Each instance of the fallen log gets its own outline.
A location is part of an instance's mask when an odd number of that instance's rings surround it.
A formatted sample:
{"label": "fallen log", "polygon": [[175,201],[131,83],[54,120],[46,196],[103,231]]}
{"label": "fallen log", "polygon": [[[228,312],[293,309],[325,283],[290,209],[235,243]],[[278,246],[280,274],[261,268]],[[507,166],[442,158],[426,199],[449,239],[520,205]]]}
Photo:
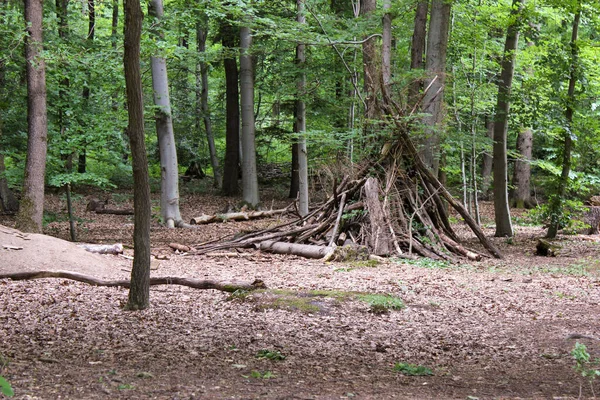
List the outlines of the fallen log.
{"label": "fallen log", "polygon": [[104,208],[100,209],[96,209],[98,210],[94,211],[98,214],[102,214],[121,215],[134,215],[134,210],[132,209],[119,209]]}
{"label": "fallen log", "polygon": [[[262,280],[257,279],[251,283],[223,283],[210,280],[202,280],[190,278],[178,277],[150,277],[150,286],[161,285],[178,285],[185,286],[196,289],[212,289],[232,293],[239,290],[244,290],[248,291],[267,288]],[[104,280],[88,275],[67,271],[34,271],[32,272],[24,272],[0,274],[0,279],[23,280],[28,280],[48,278],[59,278],[72,280],[89,284],[93,286],[130,288],[130,280]]]}
{"label": "fallen log", "polygon": [[191,225],[207,224],[219,222],[247,220],[271,217],[289,212],[289,206],[284,209],[257,211],[251,211],[233,212],[220,214],[208,215],[204,214],[199,217],[192,218],[190,222]]}
{"label": "fallen log", "polygon": [[278,254],[296,255],[308,258],[323,258],[333,251],[333,247],[302,244],[285,242],[268,241],[264,241],[256,244],[256,248],[265,251],[272,252]]}
{"label": "fallen log", "polygon": [[176,251],[185,252],[193,251],[195,249],[191,247],[186,245],[174,242],[173,242],[169,244],[169,247]]}
{"label": "fallen log", "polygon": [[101,254],[111,254],[115,255],[122,254],[124,249],[122,244],[118,243],[110,245],[104,244],[89,244],[84,243],[76,245],[82,248],[89,252]]}

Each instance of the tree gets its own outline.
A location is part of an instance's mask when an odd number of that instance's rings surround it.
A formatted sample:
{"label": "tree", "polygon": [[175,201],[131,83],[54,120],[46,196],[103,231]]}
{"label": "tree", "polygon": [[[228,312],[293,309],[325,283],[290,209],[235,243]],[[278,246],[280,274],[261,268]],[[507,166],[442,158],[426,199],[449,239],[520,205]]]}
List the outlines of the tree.
{"label": "tree", "polygon": [[[363,61],[364,83],[364,89],[366,93],[366,106],[365,115],[367,119],[374,119],[376,116],[376,100],[377,92],[379,87],[378,82],[376,56],[376,39],[371,37],[363,42]],[[361,6],[360,13],[368,19],[375,12],[377,3],[376,0],[361,0]]]}
{"label": "tree", "polygon": [[140,41],[143,16],[139,0],[124,0],[125,19],[124,30],[124,65],[127,99],[127,108],[129,117],[127,130],[132,156],[134,187],[134,257],[128,301],[126,308],[130,310],[141,310],[149,307],[150,255],[150,229],[151,209],[149,183],[148,166],[145,144],[143,98],[140,65]]}
{"label": "tree", "polygon": [[[429,4],[429,0],[422,0],[417,3],[415,12],[413,33],[411,43],[411,61],[410,68],[413,70],[421,70],[424,66],[424,57],[426,45],[426,39],[427,17]],[[409,103],[411,106],[416,104],[418,100],[418,96],[422,86],[422,79],[419,78],[414,80],[411,84],[409,90]]]}
{"label": "tree", "polygon": [[383,6],[384,12],[382,23],[382,80],[385,87],[387,89],[391,82],[392,71],[391,66],[392,31],[392,16],[390,12],[391,4],[391,0],[384,0]]}
{"label": "tree", "polygon": [[425,85],[429,87],[423,98],[423,112],[428,115],[424,118],[425,130],[425,136],[421,152],[424,162],[432,171],[434,175],[438,175],[439,163],[440,135],[439,130],[444,115],[443,110],[444,90],[446,75],[446,58],[451,8],[451,3],[446,0],[432,0],[431,4],[429,28],[427,38],[427,46],[425,67],[427,72],[427,77]]}
{"label": "tree", "polygon": [[564,128],[562,138],[563,142],[562,169],[558,182],[558,186],[557,193],[551,198],[550,207],[551,219],[546,238],[555,238],[558,232],[560,226],[562,213],[562,204],[565,199],[568,185],[570,180],[569,176],[571,171],[571,156],[573,145],[572,131],[575,101],[575,87],[578,77],[578,50],[577,43],[579,26],[581,18],[581,6],[578,0],[572,26],[572,31],[570,44],[571,56],[569,68],[569,77],[568,90],[566,99],[565,118],[566,124]]}
{"label": "tree", "polygon": [[531,163],[533,144],[533,131],[529,128],[520,130],[517,139],[516,149],[520,157],[514,162],[513,183],[514,189],[512,193],[512,201],[516,208],[531,208],[532,206],[530,191]]}
{"label": "tree", "polygon": [[[152,79],[154,96],[156,128],[160,155],[161,173],[161,214],[163,222],[170,228],[180,225],[182,221],[179,208],[179,183],[177,152],[173,127],[166,62],[165,57],[151,56]],[[162,0],[151,0],[149,4],[149,14],[159,21],[163,18],[164,10]],[[162,40],[161,33],[155,33]]]}
{"label": "tree", "polygon": [[[204,61],[197,62],[196,79],[197,90],[196,99],[198,106],[197,115],[202,117],[204,124],[206,136],[214,179],[214,188],[221,188],[222,178],[219,164],[216,152],[209,105],[208,96],[209,91],[208,76],[208,63]],[[208,22],[204,12],[198,19],[196,23],[196,30],[197,50],[200,55],[206,51],[206,42],[208,27]]]}
{"label": "tree", "polygon": [[42,0],[25,0],[25,8],[24,12],[28,35],[25,44],[27,87],[28,99],[27,104],[28,136],[27,155],[22,197],[16,221],[16,228],[25,232],[41,232],[44,203],[44,192],[47,146],[47,118],[45,68],[45,61],[42,54],[43,48],[43,34],[42,29],[43,9]]}
{"label": "tree", "polygon": [[507,29],[506,39],[501,64],[501,72],[498,84],[498,92],[494,124],[493,167],[494,189],[494,204],[496,228],[495,237],[513,237],[513,229],[510,214],[508,194],[507,141],[508,121],[510,106],[510,96],[514,71],[524,0],[513,0],[510,16],[511,20]]}
{"label": "tree", "polygon": [[[306,89],[306,76],[304,71],[306,58],[305,57],[305,45],[299,42],[296,47],[296,62],[299,68],[299,74],[297,82],[297,97],[295,101],[295,111],[294,132],[299,134],[296,148],[298,164],[298,184],[299,212],[301,216],[307,215],[309,210],[308,175],[308,161],[306,137],[305,133],[306,129],[306,108],[305,103],[302,97]],[[304,7],[304,0],[297,0],[297,22],[300,24],[305,24]]]}
{"label": "tree", "polygon": [[238,182],[240,154],[239,128],[240,123],[239,108],[238,72],[236,59],[233,55],[233,49],[236,45],[234,28],[229,20],[231,16],[227,16],[221,23],[221,39],[225,54],[223,60],[225,72],[226,88],[226,144],[222,190],[224,195],[231,196],[237,195],[239,191]]}
{"label": "tree", "polygon": [[255,208],[259,203],[259,195],[256,162],[255,135],[254,100],[254,65],[250,51],[252,43],[252,34],[248,26],[242,26],[240,29],[240,78],[242,133],[241,141],[243,158],[242,171],[242,178],[243,198],[244,202]]}

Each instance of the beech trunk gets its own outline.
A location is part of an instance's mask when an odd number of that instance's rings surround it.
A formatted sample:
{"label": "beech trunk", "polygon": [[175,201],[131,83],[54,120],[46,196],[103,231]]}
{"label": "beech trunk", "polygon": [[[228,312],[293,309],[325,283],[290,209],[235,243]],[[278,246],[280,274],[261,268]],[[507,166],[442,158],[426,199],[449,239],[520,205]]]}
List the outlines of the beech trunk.
{"label": "beech trunk", "polygon": [[[297,98],[295,102],[295,119],[294,130],[298,135],[298,140],[296,149],[297,153],[298,167],[298,208],[301,216],[307,215],[309,211],[308,169],[308,161],[306,137],[306,107],[303,98],[306,85],[306,76],[304,71],[305,63],[305,44],[298,44],[296,47],[296,63],[300,70],[297,83]],[[305,24],[304,7],[303,0],[297,0],[297,22],[300,24]]]}
{"label": "beech trunk", "polygon": [[527,208],[531,207],[530,183],[531,173],[531,165],[530,163],[532,155],[533,133],[531,129],[524,129],[519,132],[517,139],[516,149],[520,156],[515,162],[513,177],[513,188],[514,186],[512,201],[516,208]]}
{"label": "beech trunk", "polygon": [[128,117],[128,126],[127,130],[132,157],[134,188],[134,257],[128,301],[126,308],[130,310],[141,310],[149,307],[150,268],[150,229],[151,209],[149,183],[148,166],[145,143],[143,98],[140,65],[140,41],[143,15],[141,9],[140,0],[124,0],[125,19],[124,30],[124,64]]}
{"label": "beech trunk", "polygon": [[508,119],[510,108],[510,97],[516,57],[516,51],[518,47],[520,18],[522,11],[524,0],[513,0],[511,14],[513,22],[508,26],[502,62],[501,74],[498,83],[498,93],[494,125],[493,166],[494,188],[494,203],[496,228],[495,237],[513,237],[513,231],[510,213],[508,194],[507,143]]}
{"label": "beech trunk", "polygon": [[[151,65],[154,103],[156,107],[155,119],[160,158],[161,172],[161,194],[160,203],[162,220],[167,227],[172,228],[182,223],[179,206],[179,186],[178,164],[175,137],[173,128],[166,60],[162,57],[151,56]],[[149,14],[160,21],[164,15],[163,0],[151,0],[149,4]],[[161,34],[157,33],[158,40],[162,40]]]}
{"label": "beech trunk", "polygon": [[27,99],[28,143],[22,196],[19,210],[16,221],[16,228],[22,231],[40,233],[42,229],[42,221],[44,205],[44,191],[47,145],[47,115],[45,69],[45,61],[42,54],[43,48],[43,34],[42,30],[43,10],[43,0],[25,0],[24,14],[27,25],[27,34],[25,42],[27,88]]}
{"label": "beech trunk", "polygon": [[254,102],[254,65],[250,51],[252,44],[252,35],[249,27],[244,26],[240,28],[240,77],[241,99],[242,135],[241,141],[243,158],[242,173],[242,188],[244,202],[254,208],[260,203],[256,162],[255,133]]}

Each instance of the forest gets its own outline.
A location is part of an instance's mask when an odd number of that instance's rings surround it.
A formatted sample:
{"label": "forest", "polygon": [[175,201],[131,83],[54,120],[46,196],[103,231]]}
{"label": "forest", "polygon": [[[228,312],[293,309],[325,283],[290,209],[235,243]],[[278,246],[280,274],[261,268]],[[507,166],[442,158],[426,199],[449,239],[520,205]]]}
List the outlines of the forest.
{"label": "forest", "polygon": [[0,0],[0,359],[0,396],[23,398],[395,398],[595,398],[600,370],[600,5],[597,0],[200,0],[23,0]]}

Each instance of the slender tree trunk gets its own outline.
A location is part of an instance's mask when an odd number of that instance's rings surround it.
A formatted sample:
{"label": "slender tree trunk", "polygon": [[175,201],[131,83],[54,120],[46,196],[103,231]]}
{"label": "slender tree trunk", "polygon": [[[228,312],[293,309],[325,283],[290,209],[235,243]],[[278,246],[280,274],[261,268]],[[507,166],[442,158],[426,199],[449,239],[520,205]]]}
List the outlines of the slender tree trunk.
{"label": "slender tree trunk", "polygon": [[[198,62],[199,71],[197,70],[196,75],[201,81],[201,89],[197,81],[197,86],[200,90],[200,96],[197,92],[197,102],[199,98],[200,108],[198,114],[202,116],[204,124],[213,174],[214,178],[214,188],[221,188],[222,178],[218,159],[216,151],[209,106],[208,93],[209,86],[208,79],[208,65],[205,61]],[[207,29],[208,23],[205,16],[201,16],[202,20],[196,23],[197,51],[204,54],[206,48]]]}
{"label": "slender tree trunk", "polygon": [[[88,0],[88,15],[89,13],[88,28],[87,41],[89,48],[93,45],[95,34],[95,26],[96,22],[95,13],[95,0]],[[79,153],[78,158],[78,173],[85,173],[87,166],[87,154],[85,146]],[[82,96],[86,105],[86,109],[89,109],[90,88],[91,80],[91,75],[92,74],[88,73],[88,81],[85,85],[82,94]],[[117,7],[117,17],[118,15],[118,5]]]}
{"label": "slender tree trunk", "polygon": [[125,19],[124,34],[124,65],[128,114],[128,134],[132,157],[134,188],[134,257],[128,301],[126,308],[130,310],[140,310],[149,307],[150,249],[150,229],[151,209],[147,158],[145,144],[143,99],[140,66],[140,41],[143,16],[139,0],[124,0]]}
{"label": "slender tree trunk", "polygon": [[242,140],[241,139],[243,159],[242,174],[243,201],[255,208],[259,203],[259,195],[256,162],[255,135],[254,102],[254,65],[250,51],[252,44],[252,35],[249,27],[243,25],[240,29],[240,78],[241,98]]}
{"label": "slender tree trunk", "polygon": [[[367,119],[374,119],[377,113],[375,109],[376,105],[376,97],[378,89],[377,63],[376,50],[376,38],[372,38],[363,42],[363,61],[364,83],[364,88],[366,95],[366,106],[365,115]],[[376,10],[377,0],[361,0],[361,6],[360,13],[368,19]]]}
{"label": "slender tree trunk", "polygon": [[[239,193],[238,181],[239,171],[240,152],[239,127],[240,123],[239,108],[238,73],[236,58],[229,54],[224,59],[224,63],[226,86],[226,145],[222,191],[225,196],[233,196]],[[223,21],[221,27],[222,44],[224,48],[230,51],[235,47],[235,34],[233,26],[228,21]]]}
{"label": "slender tree trunk", "polygon": [[519,27],[524,0],[513,0],[511,14],[515,20],[508,26],[502,62],[502,69],[498,86],[498,93],[494,126],[493,165],[494,189],[494,203],[496,228],[495,237],[513,236],[513,231],[510,213],[508,194],[507,144],[508,119],[510,107],[510,97],[516,57],[516,51],[518,47]]}
{"label": "slender tree trunk", "polygon": [[[489,151],[484,151],[483,155],[482,164],[482,179],[481,192],[484,199],[489,199],[490,195],[489,190],[490,190],[492,170],[493,160],[492,156]],[[487,136],[489,139],[493,139],[494,127],[494,123],[493,119],[489,119],[486,117],[485,125],[486,125]]]}
{"label": "slender tree trunk", "polygon": [[[417,3],[414,20],[414,27],[411,45],[411,70],[422,70],[424,66],[424,57],[426,46],[426,37],[427,19],[429,4],[428,0],[422,0]],[[409,90],[409,105],[414,106],[419,98],[419,94],[422,88],[423,81],[419,78],[414,80],[411,84]]]}
{"label": "slender tree trunk", "polygon": [[384,86],[388,88],[391,82],[391,58],[392,36],[392,16],[390,12],[391,6],[391,0],[384,0],[383,5],[384,14],[382,21],[382,78]]}
{"label": "slender tree trunk", "polygon": [[565,114],[566,124],[563,134],[563,150],[562,171],[559,180],[557,193],[551,200],[551,219],[546,238],[555,238],[559,230],[560,220],[563,213],[562,208],[562,204],[565,199],[569,182],[569,176],[571,168],[571,155],[573,143],[572,136],[572,127],[574,111],[575,93],[575,87],[578,76],[577,69],[579,68],[578,63],[578,57],[579,57],[577,44],[578,32],[581,16],[581,6],[579,2],[572,26],[572,32],[570,44],[571,49],[570,72]]}
{"label": "slender tree trunk", "polygon": [[[298,206],[300,215],[304,216],[308,214],[309,210],[308,170],[308,161],[306,137],[306,112],[305,103],[303,99],[306,83],[306,76],[304,71],[305,65],[305,44],[299,43],[296,47],[296,63],[299,69],[299,74],[297,84],[297,97],[295,103],[295,118],[294,131],[298,133],[297,155],[298,163],[298,185],[299,201]],[[304,6],[303,0],[297,0],[297,22],[305,25]]]}
{"label": "slender tree trunk", "polygon": [[532,155],[533,133],[531,129],[527,128],[520,131],[517,140],[516,149],[520,156],[515,162],[513,178],[513,188],[514,186],[512,201],[516,208],[531,208],[530,184],[531,172],[531,167],[530,163]]}
{"label": "slender tree trunk", "polygon": [[444,0],[432,0],[431,5],[429,29],[427,39],[426,65],[427,77],[425,85],[430,87],[423,99],[423,112],[428,115],[424,118],[425,134],[421,155],[426,165],[431,169],[435,176],[438,176],[439,164],[440,134],[441,124],[444,116],[443,109],[444,90],[446,74],[446,55],[448,42],[451,2]]}
{"label": "slender tree trunk", "polygon": [[[179,190],[178,185],[179,179],[177,153],[172,118],[166,61],[164,57],[151,56],[151,64],[154,99],[156,110],[155,117],[160,157],[161,171],[161,214],[163,222],[170,228],[180,225],[182,221],[179,206]],[[150,0],[149,5],[149,14],[159,21],[163,18],[164,12],[162,0]],[[163,40],[162,35],[157,34],[159,40]]]}
{"label": "slender tree trunk", "polygon": [[16,221],[16,228],[25,232],[41,232],[44,203],[44,190],[47,144],[47,116],[45,70],[45,61],[42,55],[43,45],[43,38],[42,27],[43,11],[42,0],[25,0],[25,8],[24,12],[28,35],[25,42],[26,68],[28,101],[28,145],[22,196],[18,215]]}
{"label": "slender tree trunk", "polygon": [[[10,212],[10,213],[18,211],[18,207],[19,205],[17,199],[9,188],[5,173],[6,171],[4,153],[0,149],[0,211],[5,212]],[[4,60],[0,59],[0,99],[4,99],[5,79],[5,67]],[[0,138],[1,140],[3,127],[2,122],[2,113],[0,113]]]}

